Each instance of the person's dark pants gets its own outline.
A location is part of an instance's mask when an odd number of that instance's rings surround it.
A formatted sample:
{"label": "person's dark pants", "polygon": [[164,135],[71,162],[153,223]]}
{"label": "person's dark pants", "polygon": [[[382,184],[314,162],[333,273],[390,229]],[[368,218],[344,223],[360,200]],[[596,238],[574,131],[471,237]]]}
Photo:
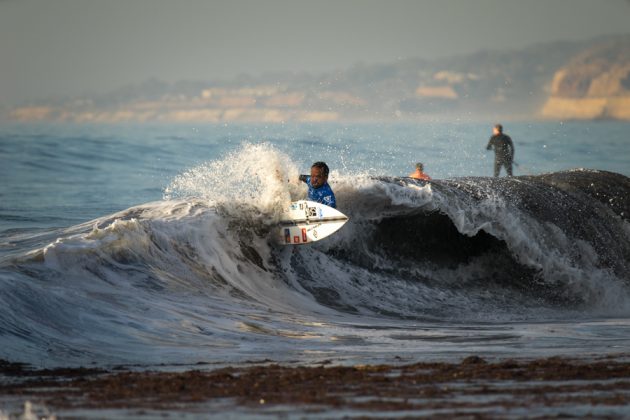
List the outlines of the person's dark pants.
{"label": "person's dark pants", "polygon": [[504,166],[509,177],[513,175],[512,168],[512,161],[508,159],[502,160],[504,159],[495,159],[494,166],[494,177],[498,177],[500,172],[501,167]]}

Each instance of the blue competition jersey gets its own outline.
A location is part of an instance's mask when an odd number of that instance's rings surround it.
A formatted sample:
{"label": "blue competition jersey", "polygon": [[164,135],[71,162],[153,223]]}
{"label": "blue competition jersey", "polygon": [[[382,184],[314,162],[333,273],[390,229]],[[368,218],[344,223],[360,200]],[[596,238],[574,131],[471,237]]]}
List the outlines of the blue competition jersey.
{"label": "blue competition jersey", "polygon": [[327,182],[322,186],[318,188],[314,188],[310,183],[311,177],[307,176],[305,181],[308,187],[308,200],[313,201],[327,205],[333,208],[336,208],[336,201],[335,196],[331,188]]}

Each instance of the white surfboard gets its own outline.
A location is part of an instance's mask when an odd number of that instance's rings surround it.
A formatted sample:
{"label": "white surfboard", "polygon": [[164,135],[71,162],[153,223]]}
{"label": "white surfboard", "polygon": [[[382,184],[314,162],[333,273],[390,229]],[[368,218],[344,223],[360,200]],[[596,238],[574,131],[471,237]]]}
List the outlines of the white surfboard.
{"label": "white surfboard", "polygon": [[291,203],[288,209],[283,212],[278,230],[280,243],[285,244],[304,244],[314,242],[327,237],[338,230],[348,221],[348,217],[336,209],[320,203],[305,200],[301,200]]}

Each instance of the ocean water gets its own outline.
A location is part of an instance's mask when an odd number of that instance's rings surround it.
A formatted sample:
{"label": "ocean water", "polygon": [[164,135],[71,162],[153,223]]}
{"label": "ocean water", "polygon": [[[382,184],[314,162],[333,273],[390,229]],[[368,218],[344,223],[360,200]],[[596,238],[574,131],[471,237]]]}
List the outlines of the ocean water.
{"label": "ocean water", "polygon": [[[419,124],[213,125],[0,125],[0,359],[48,367],[89,365],[186,368],[199,363],[223,365],[268,360],[286,363],[374,363],[456,359],[473,354],[489,357],[589,356],[627,353],[630,343],[630,123],[513,123],[505,125],[516,146],[516,178],[491,178],[493,155],[485,149],[493,124],[436,122]],[[279,246],[270,239],[282,208],[305,195],[305,187],[294,180],[317,160],[328,162],[339,209],[351,219],[336,235],[306,247]],[[425,185],[404,178],[420,160],[435,181]]]}

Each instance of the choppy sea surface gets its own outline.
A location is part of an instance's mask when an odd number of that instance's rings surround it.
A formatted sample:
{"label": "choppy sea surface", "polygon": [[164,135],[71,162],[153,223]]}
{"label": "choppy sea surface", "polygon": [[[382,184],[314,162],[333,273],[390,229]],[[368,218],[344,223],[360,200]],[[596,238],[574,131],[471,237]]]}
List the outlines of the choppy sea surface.
{"label": "choppy sea surface", "polygon": [[[456,359],[473,354],[489,357],[588,356],[627,353],[630,343],[630,124],[609,122],[505,124],[516,145],[516,178],[491,178],[493,155],[485,150],[492,123],[261,125],[2,125],[0,133],[0,359],[43,367],[88,365],[186,368],[197,363],[235,364],[265,360],[305,364],[330,360],[336,363],[371,363]],[[316,159],[328,162],[339,209],[351,219],[336,235],[308,246],[280,246],[271,239],[281,211],[291,200],[304,198],[306,188],[295,181]],[[405,178],[419,160],[435,181],[425,185]]]}

